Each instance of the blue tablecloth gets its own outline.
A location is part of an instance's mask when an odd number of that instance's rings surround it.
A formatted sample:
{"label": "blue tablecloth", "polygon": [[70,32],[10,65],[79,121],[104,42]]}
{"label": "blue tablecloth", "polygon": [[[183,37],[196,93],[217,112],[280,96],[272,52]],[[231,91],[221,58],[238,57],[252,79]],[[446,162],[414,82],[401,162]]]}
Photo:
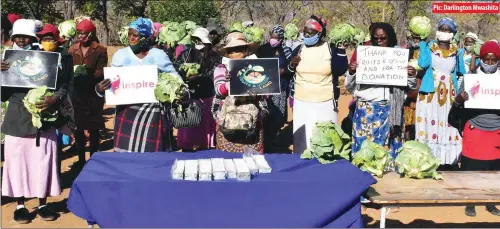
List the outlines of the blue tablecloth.
{"label": "blue tablecloth", "polygon": [[298,155],[274,154],[265,154],[266,158],[273,170],[271,174],[256,174],[250,182],[240,182],[232,180],[220,181],[177,181],[171,179],[171,166],[175,159],[191,159],[221,157],[226,158],[242,157],[242,155],[211,150],[194,153],[95,153],[74,182],[67,203],[69,210],[74,214],[101,227],[205,227],[216,228],[239,227],[364,227],[361,216],[360,197],[376,180],[369,174],[360,170],[346,161],[339,161],[333,164],[321,165],[315,160],[301,160]]}

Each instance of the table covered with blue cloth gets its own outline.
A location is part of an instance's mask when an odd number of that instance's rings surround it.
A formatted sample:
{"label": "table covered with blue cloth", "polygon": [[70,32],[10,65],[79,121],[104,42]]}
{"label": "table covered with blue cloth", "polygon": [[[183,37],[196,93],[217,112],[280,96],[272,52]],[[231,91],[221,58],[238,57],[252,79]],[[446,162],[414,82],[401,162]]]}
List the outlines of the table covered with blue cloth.
{"label": "table covered with blue cloth", "polygon": [[217,228],[240,227],[254,228],[267,227],[364,227],[361,214],[360,197],[376,181],[370,174],[360,170],[348,162],[343,160],[330,164],[321,164],[315,160],[301,160],[298,154],[265,154],[266,159],[272,168],[272,173],[253,175],[251,181],[226,180],[222,181],[187,181],[171,179],[171,167],[176,159],[229,158],[241,158],[242,154],[227,153],[215,150],[209,150],[192,153],[96,153],[91,158],[73,183],[67,204],[68,208],[73,214],[102,227],[204,227]]}

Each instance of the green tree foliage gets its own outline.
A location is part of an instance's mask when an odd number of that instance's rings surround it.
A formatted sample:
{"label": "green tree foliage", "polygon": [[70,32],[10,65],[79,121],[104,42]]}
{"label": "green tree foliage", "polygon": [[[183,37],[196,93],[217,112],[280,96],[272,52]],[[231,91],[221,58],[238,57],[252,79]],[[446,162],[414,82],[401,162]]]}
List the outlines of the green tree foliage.
{"label": "green tree foliage", "polygon": [[56,7],[57,0],[3,0],[1,2],[1,10],[2,14],[7,13],[17,13],[21,15],[26,18],[41,20],[46,23],[55,23],[59,22],[64,19],[63,15]]}
{"label": "green tree foliage", "polygon": [[190,1],[176,0],[170,0],[168,1],[154,1],[150,2],[149,9],[149,14],[150,18],[154,21],[160,22],[167,21],[174,21],[179,22],[189,20],[195,22],[199,25],[206,25],[209,18],[220,18],[220,12],[216,2],[212,0],[205,0],[201,1],[195,0]]}

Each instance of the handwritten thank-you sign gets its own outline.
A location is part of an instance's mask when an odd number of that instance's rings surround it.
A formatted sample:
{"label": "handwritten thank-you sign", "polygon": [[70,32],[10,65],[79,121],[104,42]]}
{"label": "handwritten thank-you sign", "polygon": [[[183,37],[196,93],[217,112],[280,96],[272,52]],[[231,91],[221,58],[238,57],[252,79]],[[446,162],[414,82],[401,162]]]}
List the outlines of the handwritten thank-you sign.
{"label": "handwritten thank-you sign", "polygon": [[158,70],[156,65],[145,65],[141,66],[119,67],[104,67],[104,79],[111,79],[111,87],[105,91],[106,101],[106,105],[120,105],[129,104],[152,103],[158,103],[154,94],[154,90],[158,81]]}
{"label": "handwritten thank-you sign", "polygon": [[368,46],[359,46],[357,49],[357,60],[358,66],[356,76],[356,83],[359,84],[387,85],[394,86],[407,86],[407,71],[409,51],[408,49]]}

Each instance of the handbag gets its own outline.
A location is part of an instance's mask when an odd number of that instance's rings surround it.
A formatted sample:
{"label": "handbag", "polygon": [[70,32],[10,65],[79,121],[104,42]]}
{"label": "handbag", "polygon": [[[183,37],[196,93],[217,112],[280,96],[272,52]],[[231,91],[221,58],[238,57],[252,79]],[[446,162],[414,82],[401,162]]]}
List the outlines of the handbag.
{"label": "handbag", "polygon": [[199,101],[195,100],[191,100],[190,92],[188,93],[190,102],[186,104],[172,104],[169,110],[170,119],[172,124],[174,128],[179,129],[195,127],[200,125],[203,117],[203,105]]}

